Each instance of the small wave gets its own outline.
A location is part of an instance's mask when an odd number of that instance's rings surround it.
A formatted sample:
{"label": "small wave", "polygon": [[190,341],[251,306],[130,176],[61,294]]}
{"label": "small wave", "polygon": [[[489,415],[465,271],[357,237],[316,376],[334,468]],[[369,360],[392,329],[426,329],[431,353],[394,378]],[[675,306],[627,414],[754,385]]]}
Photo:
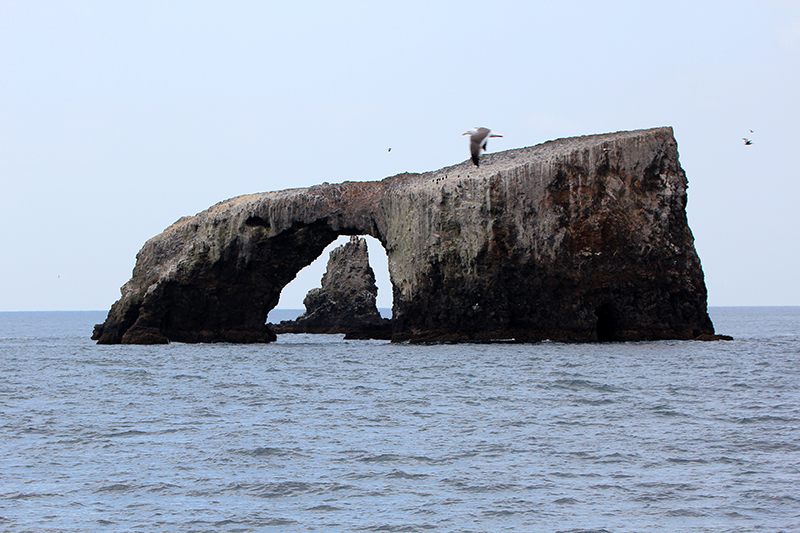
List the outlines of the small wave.
{"label": "small wave", "polygon": [[625,492],[631,492],[631,489],[624,487],[620,485],[602,484],[597,484],[589,487],[593,490],[617,490]]}
{"label": "small wave", "polygon": [[254,496],[264,498],[276,498],[294,496],[302,494],[306,494],[314,492],[314,485],[310,483],[298,481],[287,481],[281,482],[258,484],[253,484],[248,487],[239,486],[236,488],[246,488],[248,493]]}
{"label": "small wave", "polygon": [[625,463],[634,461],[639,459],[639,456],[635,454],[627,455],[618,452],[606,455],[600,458],[600,463],[610,464],[611,463]]}
{"label": "small wave", "polygon": [[569,530],[560,530],[554,533],[612,533],[608,530],[604,529],[571,529]]}
{"label": "small wave", "polygon": [[156,484],[145,486],[144,489],[147,492],[151,493],[155,493],[170,492],[180,488],[181,486],[170,483],[156,483]]}
{"label": "small wave", "polygon": [[632,499],[635,501],[651,503],[657,503],[679,499],[685,499],[686,493],[690,493],[696,491],[697,487],[689,484],[681,483],[676,484],[666,483],[643,483],[637,484],[637,488],[650,491]]}
{"label": "small wave", "polygon": [[147,370],[143,369],[125,369],[117,372],[126,377],[137,377],[135,378],[144,377],[148,378],[154,375],[153,373]]}
{"label": "small wave", "polygon": [[314,506],[306,509],[307,511],[324,513],[328,512],[332,512],[341,510],[341,508],[330,505],[324,504]]}
{"label": "small wave", "polygon": [[271,499],[276,498],[292,497],[307,494],[325,494],[350,489],[350,486],[337,483],[305,482],[303,481],[283,481],[281,482],[253,483],[237,483],[231,484],[221,489],[220,492],[227,493],[244,493],[254,497]]}
{"label": "small wave", "polygon": [[170,429],[166,429],[160,430],[156,432],[155,433],[159,435],[166,435],[180,433],[186,430],[188,428],[168,428]]}
{"label": "small wave", "polygon": [[421,479],[431,477],[426,474],[410,474],[405,472],[401,470],[395,470],[385,476],[388,478],[393,479]]}
{"label": "small wave", "polygon": [[747,441],[738,444],[734,444],[730,446],[736,448],[749,451],[754,450],[766,452],[775,452],[777,451],[794,453],[800,451],[800,445],[789,442],[748,441]]}
{"label": "small wave", "polygon": [[694,509],[677,509],[675,510],[671,510],[667,512],[667,516],[676,517],[701,517],[708,516],[708,513]]}
{"label": "small wave", "polygon": [[114,432],[103,435],[103,437],[110,438],[119,438],[139,436],[148,434],[148,432],[137,430],[129,430],[125,431]]}
{"label": "small wave", "polygon": [[666,417],[691,418],[691,415],[672,409],[670,409],[664,406],[658,406],[651,409],[655,414]]}
{"label": "small wave", "polygon": [[35,493],[15,492],[17,493],[5,494],[0,495],[5,499],[14,500],[27,500],[41,498],[48,498],[58,496],[57,494],[51,493]]}
{"label": "small wave", "polygon": [[477,493],[481,494],[485,493],[504,492],[513,492],[521,489],[520,485],[505,483],[483,484],[473,484],[463,480],[445,479],[443,481],[449,485],[460,491],[470,493]]}
{"label": "small wave", "polygon": [[514,516],[512,515],[517,514],[517,511],[507,510],[489,510],[482,512],[483,516],[490,517],[501,517],[499,518]]}
{"label": "small wave", "polygon": [[432,526],[393,525],[377,525],[375,526],[368,526],[361,529],[363,531],[387,532],[392,533],[398,532],[398,533],[402,532],[417,533],[422,531],[426,531],[430,529],[436,529]]}
{"label": "small wave", "polygon": [[552,387],[576,391],[581,390],[591,390],[601,392],[618,393],[624,391],[624,389],[608,384],[595,382],[589,380],[579,379],[561,379],[553,382]]}
{"label": "small wave", "polygon": [[[234,389],[239,390],[246,389],[257,388],[260,386],[256,383],[244,382],[220,382],[213,385],[213,389],[217,390]],[[193,378],[196,379],[206,379],[204,378]]]}
{"label": "small wave", "polygon": [[700,458],[684,458],[676,457],[674,458],[668,458],[667,461],[672,463],[681,464],[708,464],[707,460]]}
{"label": "small wave", "polygon": [[280,448],[264,447],[257,447],[257,448],[246,450],[242,450],[238,453],[249,456],[254,457],[274,457],[292,455],[292,452]]}
{"label": "small wave", "polygon": [[260,529],[266,527],[274,527],[289,526],[297,523],[297,521],[286,518],[252,518],[236,519],[232,518],[215,521],[197,520],[187,522],[192,525],[201,527],[205,530],[212,528],[223,528],[230,531],[249,531],[255,528]]}
{"label": "small wave", "polygon": [[359,459],[359,461],[367,463],[384,463],[397,462],[401,460],[401,456],[394,454],[381,454],[377,455],[369,456]]}
{"label": "small wave", "polygon": [[795,503],[800,501],[796,496],[784,493],[779,493],[779,494],[757,491],[752,491],[749,493],[745,494],[745,497],[751,497],[756,494],[758,494],[759,498],[763,498],[764,500],[771,501],[778,503]]}
{"label": "small wave", "polygon": [[578,502],[579,501],[575,499],[570,497],[565,497],[563,498],[555,499],[553,503],[560,505],[570,505],[577,504]]}
{"label": "small wave", "polygon": [[95,490],[96,493],[124,493],[133,492],[137,490],[136,486],[124,483],[111,483],[113,484],[105,485],[100,487]]}
{"label": "small wave", "polygon": [[515,420],[511,421],[508,421],[501,424],[500,427],[524,427],[534,423],[534,421],[520,420]]}
{"label": "small wave", "polygon": [[712,461],[718,463],[724,464],[741,465],[746,463],[744,460],[736,458],[725,456],[714,457]]}
{"label": "small wave", "polygon": [[740,424],[747,424],[768,423],[777,422],[781,423],[798,424],[799,420],[795,418],[789,417],[766,415],[762,416],[750,417],[745,417],[737,419],[736,418],[736,422]]}
{"label": "small wave", "polygon": [[615,401],[609,398],[603,398],[594,400],[586,398],[581,398],[575,401],[578,403],[586,405],[595,406],[607,405],[616,403]]}

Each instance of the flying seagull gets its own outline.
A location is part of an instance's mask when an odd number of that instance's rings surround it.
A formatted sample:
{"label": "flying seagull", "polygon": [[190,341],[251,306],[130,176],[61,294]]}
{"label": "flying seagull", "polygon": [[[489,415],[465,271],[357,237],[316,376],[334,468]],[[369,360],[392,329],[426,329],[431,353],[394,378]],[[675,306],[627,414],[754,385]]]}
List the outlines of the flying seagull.
{"label": "flying seagull", "polygon": [[753,141],[747,138],[743,138],[744,144],[749,146],[753,144]]}
{"label": "flying seagull", "polygon": [[502,137],[503,135],[493,132],[489,129],[484,127],[480,127],[471,129],[461,135],[470,135],[470,149],[472,162],[477,166],[479,166],[479,158],[482,152],[486,150],[488,137]]}

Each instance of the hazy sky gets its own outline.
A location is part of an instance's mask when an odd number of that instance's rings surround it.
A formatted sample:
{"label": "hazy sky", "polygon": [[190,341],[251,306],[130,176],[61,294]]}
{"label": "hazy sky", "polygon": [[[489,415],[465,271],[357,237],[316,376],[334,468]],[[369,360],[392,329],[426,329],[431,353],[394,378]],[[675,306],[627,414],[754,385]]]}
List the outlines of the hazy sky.
{"label": "hazy sky", "polygon": [[[180,217],[194,214],[230,196],[330,182],[376,180],[404,171],[423,172],[458,163],[468,158],[467,140],[460,134],[473,126],[486,126],[506,134],[490,143],[490,152],[532,145],[555,138],[672,125],[689,183],[688,216],[705,273],[710,305],[800,305],[800,115],[800,2],[623,1],[615,2],[415,2],[79,1],[0,0],[0,311],[108,309],[129,277],[141,245]],[[285,292],[279,307],[300,309],[305,292],[320,282],[327,251],[317,268]],[[383,281],[378,306],[390,307],[390,292]],[[385,258],[373,267],[386,280]]]}

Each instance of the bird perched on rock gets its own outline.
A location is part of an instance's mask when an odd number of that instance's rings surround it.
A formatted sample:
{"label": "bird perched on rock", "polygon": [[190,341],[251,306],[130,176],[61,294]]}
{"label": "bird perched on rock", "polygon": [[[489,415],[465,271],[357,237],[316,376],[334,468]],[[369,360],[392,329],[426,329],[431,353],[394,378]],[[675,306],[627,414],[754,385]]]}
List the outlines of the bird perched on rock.
{"label": "bird perched on rock", "polygon": [[484,127],[479,127],[477,128],[473,128],[462,134],[463,135],[470,135],[470,150],[472,162],[477,166],[479,166],[479,159],[482,152],[486,150],[488,137],[501,137],[504,135],[493,132],[489,129]]}

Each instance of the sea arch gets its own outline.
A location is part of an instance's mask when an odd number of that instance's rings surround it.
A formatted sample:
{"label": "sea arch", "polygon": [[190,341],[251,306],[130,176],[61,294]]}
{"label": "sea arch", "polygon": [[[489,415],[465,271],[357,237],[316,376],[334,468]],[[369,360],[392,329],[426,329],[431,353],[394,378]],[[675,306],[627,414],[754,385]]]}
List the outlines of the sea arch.
{"label": "sea arch", "polygon": [[122,287],[122,295],[92,337],[102,343],[211,342],[267,342],[276,338],[264,323],[285,285],[340,235],[371,235],[385,248],[393,295],[392,340],[422,342],[502,340],[537,341],[546,339],[566,341],[689,339],[715,332],[708,314],[703,273],[686,216],[686,176],[678,160],[677,146],[671,127],[563,139],[484,156],[480,168],[468,162],[422,174],[403,174],[375,182],[348,182],[242,196],[224,201],[192,217],[183,217],[140,250],[131,280]]}
{"label": "sea arch", "polygon": [[276,339],[265,323],[269,312],[277,305],[282,290],[298,273],[321,255],[324,249],[342,235],[370,235],[386,247],[385,225],[381,207],[382,183],[347,183],[334,185],[326,184],[313,187],[238,197],[220,203],[192,217],[183,217],[158,236],[149,240],[138,254],[132,278],[121,290],[123,297],[113,306],[105,323],[97,326],[92,337],[102,344],[126,343],[143,344],[177,342],[268,342]]}

